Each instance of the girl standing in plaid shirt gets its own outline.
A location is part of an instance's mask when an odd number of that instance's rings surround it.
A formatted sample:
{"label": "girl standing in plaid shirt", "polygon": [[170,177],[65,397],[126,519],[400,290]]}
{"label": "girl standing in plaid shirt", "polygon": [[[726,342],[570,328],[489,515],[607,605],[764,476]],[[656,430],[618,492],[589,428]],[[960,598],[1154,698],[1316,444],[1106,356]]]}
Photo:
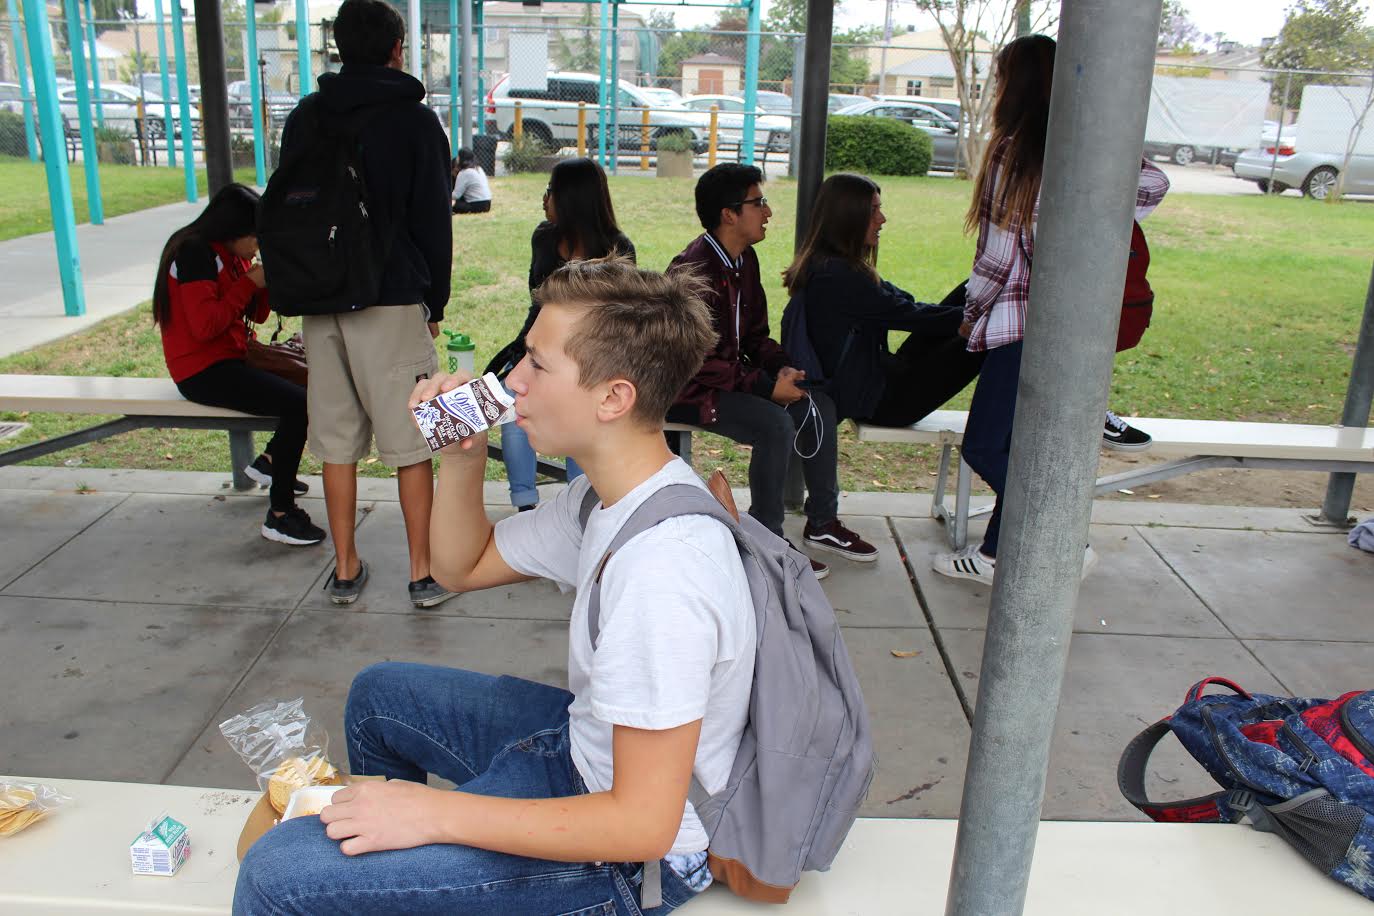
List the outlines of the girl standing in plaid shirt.
{"label": "girl standing in plaid shirt", "polygon": [[[998,54],[996,95],[993,107],[993,131],[966,221],[966,229],[978,228],[978,241],[966,297],[964,330],[968,335],[968,350],[987,352],[972,401],[962,447],[963,458],[990,486],[998,497],[982,544],[935,556],[932,568],[943,575],[991,583],[995,567],[1030,284],[1055,54],[1054,39],[1034,34],[1013,41]],[[1135,219],[1142,219],[1156,207],[1170,186],[1167,177],[1155,166],[1142,160]],[[1111,447],[1148,447],[1149,437],[1108,413],[1103,441]],[[1095,553],[1087,547],[1083,571],[1085,577],[1096,561]]]}

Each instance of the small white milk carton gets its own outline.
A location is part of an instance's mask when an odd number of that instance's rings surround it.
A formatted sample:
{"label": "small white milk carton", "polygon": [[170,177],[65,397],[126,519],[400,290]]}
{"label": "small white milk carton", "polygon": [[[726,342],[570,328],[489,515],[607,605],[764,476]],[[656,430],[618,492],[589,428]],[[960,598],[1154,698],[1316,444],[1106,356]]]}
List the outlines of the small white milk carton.
{"label": "small white milk carton", "polygon": [[185,825],[164,814],[152,822],[132,843],[130,847],[133,874],[169,876],[174,875],[190,853],[189,833]]}

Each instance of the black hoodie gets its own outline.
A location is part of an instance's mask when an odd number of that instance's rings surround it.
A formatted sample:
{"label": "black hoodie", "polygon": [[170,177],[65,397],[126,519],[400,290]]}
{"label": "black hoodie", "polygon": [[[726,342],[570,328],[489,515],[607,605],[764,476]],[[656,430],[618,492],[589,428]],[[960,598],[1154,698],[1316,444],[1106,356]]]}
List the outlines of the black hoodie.
{"label": "black hoodie", "polygon": [[429,310],[429,321],[441,321],[449,297],[452,262],[452,219],[449,207],[449,143],[436,115],[421,103],[426,91],[416,78],[389,67],[345,65],[339,73],[325,73],[318,78],[319,91],[306,97],[284,124],[281,145],[284,159],[302,107],[322,103],[330,111],[343,113],[370,104],[387,103],[387,107],[371,118],[360,133],[369,206],[381,226],[395,226],[394,239],[382,277],[377,305],[405,305],[423,302]]}

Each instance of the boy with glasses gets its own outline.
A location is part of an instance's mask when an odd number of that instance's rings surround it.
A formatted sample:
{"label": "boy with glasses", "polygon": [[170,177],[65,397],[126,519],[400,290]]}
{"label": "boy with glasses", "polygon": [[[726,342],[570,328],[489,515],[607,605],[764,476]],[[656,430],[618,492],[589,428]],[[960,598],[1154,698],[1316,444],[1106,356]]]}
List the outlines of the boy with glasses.
{"label": "boy with glasses", "polygon": [[[798,450],[807,487],[805,543],[863,563],[877,559],[877,549],[838,521],[837,421],[833,402],[822,392],[803,390],[804,373],[792,366],[789,355],[769,335],[766,297],[761,283],[758,259],[752,246],[763,240],[772,211],[761,189],[762,173],[754,166],[726,162],[705,172],[695,188],[696,212],[705,231],[671,262],[669,269],[692,269],[708,283],[706,299],[719,340],[668,413],[668,421],[695,425],[752,447],[749,475],[751,497],[750,514],[776,535],[782,536],[784,486],[793,448]],[[811,560],[818,579],[829,574],[825,564]]]}

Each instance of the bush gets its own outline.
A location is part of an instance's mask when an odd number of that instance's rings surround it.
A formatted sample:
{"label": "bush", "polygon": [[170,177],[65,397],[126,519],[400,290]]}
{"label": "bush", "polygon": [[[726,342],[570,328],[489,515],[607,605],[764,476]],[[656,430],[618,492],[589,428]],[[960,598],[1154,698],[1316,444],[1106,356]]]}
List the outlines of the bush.
{"label": "bush", "polygon": [[526,133],[518,140],[513,140],[502,156],[502,161],[507,172],[512,173],[542,171],[543,159],[552,152],[542,140]]}
{"label": "bush", "polygon": [[0,109],[0,155],[22,157],[28,156],[27,144],[23,116],[18,113]]}
{"label": "bush", "polygon": [[690,152],[694,149],[690,134],[684,131],[675,130],[663,134],[656,141],[656,151],[667,153],[675,153]]}
{"label": "bush", "polygon": [[825,166],[827,171],[855,171],[871,175],[924,176],[929,170],[933,153],[932,141],[924,131],[890,117],[860,116],[831,116],[828,121]]}
{"label": "bush", "polygon": [[106,126],[108,127],[98,127],[95,132],[95,141],[100,142],[120,143],[134,139],[133,135],[130,131],[120,128]]}

